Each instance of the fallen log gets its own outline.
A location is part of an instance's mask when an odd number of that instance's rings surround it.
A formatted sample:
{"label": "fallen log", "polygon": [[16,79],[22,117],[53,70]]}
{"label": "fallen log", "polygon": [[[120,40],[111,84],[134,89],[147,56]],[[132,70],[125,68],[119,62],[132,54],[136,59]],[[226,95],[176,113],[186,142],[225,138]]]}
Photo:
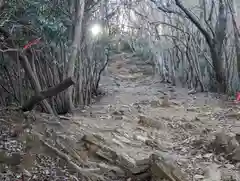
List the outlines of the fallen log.
{"label": "fallen log", "polygon": [[22,107],[23,112],[30,111],[34,108],[35,105],[47,98],[49,98],[53,96],[55,96],[59,93],[63,91],[72,85],[75,84],[73,77],[70,77],[64,80],[60,83],[55,86],[48,89],[49,90],[42,91],[35,95],[30,98]]}

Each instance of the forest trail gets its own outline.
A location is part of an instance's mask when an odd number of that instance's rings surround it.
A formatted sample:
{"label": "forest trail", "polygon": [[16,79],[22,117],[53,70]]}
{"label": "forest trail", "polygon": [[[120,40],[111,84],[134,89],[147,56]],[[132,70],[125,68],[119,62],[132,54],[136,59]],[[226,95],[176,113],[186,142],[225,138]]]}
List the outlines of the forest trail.
{"label": "forest trail", "polygon": [[[216,133],[221,132],[224,138],[227,134],[234,135],[240,132],[240,121],[237,121],[239,107],[230,102],[222,100],[206,93],[199,93],[192,95],[188,95],[188,90],[183,88],[170,86],[162,83],[151,75],[151,66],[147,65],[135,58],[130,58],[126,53],[112,58],[107,75],[103,76],[101,82],[101,86],[107,94],[84,113],[74,115],[81,120],[81,131],[88,133],[95,133],[105,140],[104,142],[112,148],[117,154],[124,155],[130,160],[140,160],[148,158],[154,152],[159,151],[167,157],[170,157],[187,174],[189,180],[219,180],[220,176],[224,180],[232,174],[232,179],[237,179],[239,175],[235,172],[236,167],[228,162],[228,160],[212,161],[219,158],[212,153],[212,150],[217,150],[217,148],[209,148],[215,137]],[[164,93],[169,95],[169,105],[161,105],[164,98]],[[209,175],[210,170],[216,174]],[[74,124],[73,130],[77,129]],[[225,163],[227,167],[223,166]]]}
{"label": "forest trail", "polygon": [[[151,75],[151,66],[127,54],[113,56],[107,71],[102,77],[100,87],[106,94],[94,104],[83,111],[76,111],[73,116],[68,117],[62,116],[58,123],[45,114],[34,113],[35,120],[33,124],[33,133],[41,137],[40,142],[57,155],[67,161],[62,163],[45,149],[40,149],[40,144],[33,144],[29,155],[38,154],[38,164],[32,165],[25,161],[23,165],[25,173],[28,169],[28,175],[37,175],[39,180],[42,174],[46,180],[64,180],[63,177],[68,180],[100,180],[125,180],[129,181],[142,180],[158,181],[160,177],[173,181],[197,180],[214,181],[240,180],[238,171],[240,158],[239,135],[240,118],[239,107],[229,101],[222,101],[206,93],[199,93],[192,95],[188,95],[188,90],[183,88],[175,87],[162,83]],[[169,97],[168,103],[164,102],[165,94]],[[67,169],[69,164],[74,170]],[[48,156],[42,156],[44,151]],[[171,165],[164,166],[165,162]],[[24,160],[34,159],[28,157]],[[175,178],[177,176],[185,179]],[[178,172],[183,172],[184,176]]]}

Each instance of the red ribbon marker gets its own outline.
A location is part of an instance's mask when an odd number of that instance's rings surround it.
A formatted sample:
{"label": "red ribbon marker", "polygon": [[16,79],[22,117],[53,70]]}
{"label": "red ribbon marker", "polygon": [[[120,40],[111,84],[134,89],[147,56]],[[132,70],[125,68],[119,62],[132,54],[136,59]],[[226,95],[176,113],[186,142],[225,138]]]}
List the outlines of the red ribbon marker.
{"label": "red ribbon marker", "polygon": [[37,44],[37,42],[38,44],[41,38],[38,38],[36,39],[32,41],[31,41],[22,48],[25,50],[32,46],[33,45]]}
{"label": "red ribbon marker", "polygon": [[236,101],[240,101],[240,92],[237,92],[236,97]]}

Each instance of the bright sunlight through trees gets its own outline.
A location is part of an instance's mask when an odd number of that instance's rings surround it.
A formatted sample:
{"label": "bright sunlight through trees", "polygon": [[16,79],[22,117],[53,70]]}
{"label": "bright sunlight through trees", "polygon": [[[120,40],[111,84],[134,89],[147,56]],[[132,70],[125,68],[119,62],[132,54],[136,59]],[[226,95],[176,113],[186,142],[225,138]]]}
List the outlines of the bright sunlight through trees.
{"label": "bright sunlight through trees", "polygon": [[92,24],[91,31],[93,35],[93,36],[97,36],[100,32],[101,34],[102,28],[99,24],[94,24],[93,26]]}

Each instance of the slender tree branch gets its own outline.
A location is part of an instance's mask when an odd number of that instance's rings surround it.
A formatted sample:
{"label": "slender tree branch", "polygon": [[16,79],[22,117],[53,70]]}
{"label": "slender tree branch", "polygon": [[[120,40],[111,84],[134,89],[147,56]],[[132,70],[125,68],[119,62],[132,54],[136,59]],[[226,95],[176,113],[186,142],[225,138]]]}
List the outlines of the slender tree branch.
{"label": "slender tree branch", "polygon": [[181,0],[175,0],[176,5],[180,8],[193,23],[199,30],[204,36],[209,46],[212,46],[213,43],[211,35],[207,32],[207,31],[200,23],[191,13],[191,12],[187,10],[180,1]]}

